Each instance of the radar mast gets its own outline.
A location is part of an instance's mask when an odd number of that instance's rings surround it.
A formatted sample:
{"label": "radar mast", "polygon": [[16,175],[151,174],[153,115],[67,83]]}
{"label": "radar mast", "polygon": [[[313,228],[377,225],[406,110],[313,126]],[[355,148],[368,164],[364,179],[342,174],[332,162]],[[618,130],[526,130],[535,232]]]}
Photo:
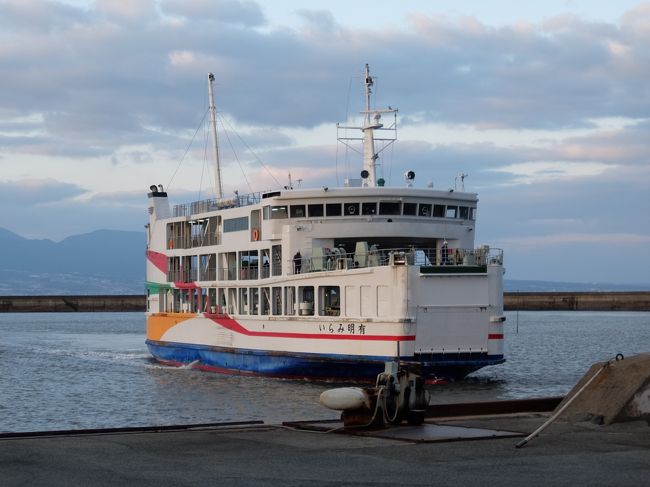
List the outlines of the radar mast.
{"label": "radar mast", "polygon": [[[348,142],[352,141],[361,141],[363,145],[362,155],[363,161],[361,176],[363,186],[372,187],[377,186],[377,170],[379,154],[389,146],[394,143],[397,137],[397,131],[396,118],[398,110],[390,107],[383,109],[375,109],[371,108],[371,104],[372,88],[374,84],[373,78],[370,74],[369,65],[365,64],[364,83],[365,109],[360,112],[364,117],[364,121],[362,127],[350,126],[343,126],[337,123],[337,133],[339,130],[356,129],[362,131],[362,137],[356,137],[338,136],[337,140],[358,153],[359,151]],[[382,114],[394,114],[394,119],[393,124],[386,128],[381,121]],[[392,132],[392,136],[379,138],[375,136],[375,131],[387,131]],[[375,149],[375,142],[383,142],[383,146],[378,150]],[[382,181],[378,183],[383,186]]]}

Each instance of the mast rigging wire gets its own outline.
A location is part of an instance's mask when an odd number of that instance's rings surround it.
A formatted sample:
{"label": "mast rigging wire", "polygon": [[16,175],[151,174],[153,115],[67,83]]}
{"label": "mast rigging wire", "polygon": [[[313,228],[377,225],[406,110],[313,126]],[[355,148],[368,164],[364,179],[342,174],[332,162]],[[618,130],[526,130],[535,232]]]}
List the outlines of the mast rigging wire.
{"label": "mast rigging wire", "polygon": [[169,191],[171,184],[191,147],[192,144],[198,132],[203,125],[209,109],[207,109],[204,114],[187,147],[186,148],[184,153],[169,181],[166,187]]}
{"label": "mast rigging wire", "polygon": [[262,161],[252,149],[246,142],[232,126],[229,121],[222,116],[220,119],[225,131],[225,127],[224,123],[227,123],[228,125],[243,145],[249,150],[256,160],[260,165],[271,177],[280,188],[281,184],[266,165]]}
{"label": "mast rigging wire", "polygon": [[[353,79],[357,77],[351,77],[349,81],[347,93],[346,97],[346,101],[345,116],[344,121],[347,125],[349,114],[350,97]],[[337,186],[340,186],[340,183],[338,167],[338,157],[340,140],[337,140],[336,149],[336,176]],[[345,175],[349,177],[348,158],[348,147],[345,143],[345,156],[344,163]],[[347,137],[347,129],[344,129],[344,133]]]}
{"label": "mast rigging wire", "polygon": [[249,189],[249,192],[252,193],[253,191],[240,160],[235,150],[231,140],[228,132],[223,124],[223,119],[222,124],[223,132],[227,140],[235,158],[239,166],[243,176]]}

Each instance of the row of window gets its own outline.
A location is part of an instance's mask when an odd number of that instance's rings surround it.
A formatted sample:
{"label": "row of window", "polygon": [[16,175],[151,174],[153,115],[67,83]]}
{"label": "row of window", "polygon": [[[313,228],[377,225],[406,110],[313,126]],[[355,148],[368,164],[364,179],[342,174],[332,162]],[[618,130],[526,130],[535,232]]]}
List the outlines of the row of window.
{"label": "row of window", "polygon": [[170,312],[185,312],[192,313],[203,312],[212,314],[278,316],[282,315],[293,316],[297,315],[308,316],[340,316],[340,286],[282,286],[271,287],[188,289],[169,289],[165,291],[160,291],[159,297],[161,311]]}
{"label": "row of window", "polygon": [[274,316],[310,316],[333,317],[341,316],[356,317],[388,317],[396,313],[391,304],[393,291],[386,285],[348,285],[344,286],[330,285],[315,286],[314,285],[297,286],[224,287],[220,288],[170,289],[159,291],[160,312],[195,313],[207,313],[225,315]]}
{"label": "row of window", "polygon": [[232,280],[250,280],[263,279],[272,276],[280,276],[282,272],[282,245],[274,245],[270,249],[233,251],[208,254],[176,256],[167,257],[167,281],[189,283],[197,281]]}
{"label": "row of window", "polygon": [[394,201],[383,201],[381,202],[360,202],[338,203],[265,206],[263,210],[263,216],[265,220],[273,219],[327,217],[368,215],[397,216],[401,215],[406,216],[436,217],[443,218],[455,218],[467,220],[475,220],[476,208],[464,206]]}

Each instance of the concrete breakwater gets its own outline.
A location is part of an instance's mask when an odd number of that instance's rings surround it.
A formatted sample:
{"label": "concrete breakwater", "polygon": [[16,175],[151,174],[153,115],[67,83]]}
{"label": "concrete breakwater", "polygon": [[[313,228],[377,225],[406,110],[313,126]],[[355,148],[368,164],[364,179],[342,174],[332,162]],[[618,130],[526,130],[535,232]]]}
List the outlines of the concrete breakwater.
{"label": "concrete breakwater", "polygon": [[632,311],[650,311],[650,291],[635,291],[631,292],[521,292],[504,294],[504,306],[506,311]]}
{"label": "concrete breakwater", "polygon": [[[536,292],[504,293],[505,311],[650,311],[650,291],[640,291],[638,292]],[[144,295],[60,295],[58,296],[0,296],[0,312],[144,312],[146,308],[146,299]]]}
{"label": "concrete breakwater", "polygon": [[0,312],[144,312],[146,308],[146,297],[142,295],[43,295],[41,296],[0,296]]}

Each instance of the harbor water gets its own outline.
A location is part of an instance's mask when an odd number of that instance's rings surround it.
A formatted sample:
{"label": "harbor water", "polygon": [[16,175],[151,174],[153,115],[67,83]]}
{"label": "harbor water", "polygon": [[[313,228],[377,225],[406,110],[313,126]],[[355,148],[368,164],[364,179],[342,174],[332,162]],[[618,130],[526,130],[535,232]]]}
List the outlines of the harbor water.
{"label": "harbor water", "polygon": [[[150,357],[144,344],[145,317],[142,313],[29,313],[25,314],[0,314],[0,431],[8,432],[262,420],[270,424],[293,420],[333,419],[339,415],[318,405],[319,393],[334,386],[329,384],[219,375],[187,368],[176,368],[159,365]],[[650,351],[650,312],[509,312],[505,326],[507,363],[482,369],[461,382],[430,387],[432,403],[464,402],[554,396],[566,394],[593,362],[609,359],[618,353],[629,355]]]}

